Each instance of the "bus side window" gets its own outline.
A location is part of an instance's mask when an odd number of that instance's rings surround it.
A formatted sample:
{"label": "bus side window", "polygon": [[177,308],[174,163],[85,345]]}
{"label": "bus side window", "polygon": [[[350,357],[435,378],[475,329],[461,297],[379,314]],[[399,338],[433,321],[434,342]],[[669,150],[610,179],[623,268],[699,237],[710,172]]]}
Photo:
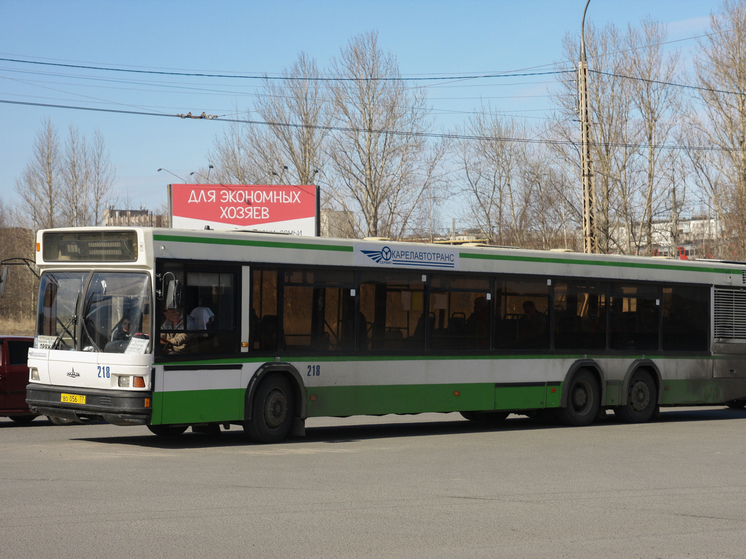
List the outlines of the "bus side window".
{"label": "bus side window", "polygon": [[710,313],[709,307],[710,295],[708,287],[690,286],[667,286],[663,288],[662,350],[675,350],[698,351],[706,350],[709,345],[709,337],[708,333]]}
{"label": "bus side window", "polygon": [[159,316],[156,323],[160,325],[162,343],[159,351],[173,354],[173,348],[169,346],[169,338],[185,340],[181,344],[178,353],[203,354],[233,353],[237,351],[238,335],[236,324],[237,293],[235,289],[237,273],[236,268],[207,262],[195,262],[183,263],[170,261],[163,264],[162,273],[172,274],[176,279],[183,280],[183,287],[181,301],[182,306],[175,313],[166,307],[166,299],[159,301]]}
{"label": "bus side window", "polygon": [[254,268],[252,272],[252,317],[250,338],[251,342],[251,349],[259,351],[274,351],[278,349],[279,332],[278,313],[278,274],[276,269],[260,269]]}

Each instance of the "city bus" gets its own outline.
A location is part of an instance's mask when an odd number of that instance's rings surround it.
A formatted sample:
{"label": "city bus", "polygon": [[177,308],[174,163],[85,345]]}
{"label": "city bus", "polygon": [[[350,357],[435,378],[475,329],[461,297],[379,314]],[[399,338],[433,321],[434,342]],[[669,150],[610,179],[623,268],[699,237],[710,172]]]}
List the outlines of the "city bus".
{"label": "city bus", "polygon": [[660,407],[723,404],[736,408],[746,405],[746,263],[535,251],[493,247],[290,236],[257,232],[108,227],[41,230],[36,239],[36,263],[41,274],[34,346],[28,352],[27,404],[37,413],[74,421],[102,419],[116,425],[146,425],[156,435],[173,436],[185,431],[214,432],[237,425],[255,442],[269,443],[304,434],[307,417],[459,412],[472,421],[498,422],[511,413],[530,415],[546,414],[567,425],[584,426],[611,410],[626,422],[646,422],[658,415]]}

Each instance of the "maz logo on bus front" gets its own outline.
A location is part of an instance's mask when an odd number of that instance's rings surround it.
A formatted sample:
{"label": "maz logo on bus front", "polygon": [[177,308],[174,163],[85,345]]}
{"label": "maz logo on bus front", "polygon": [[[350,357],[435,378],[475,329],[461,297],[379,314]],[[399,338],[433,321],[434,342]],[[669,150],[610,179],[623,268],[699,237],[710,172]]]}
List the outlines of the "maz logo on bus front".
{"label": "maz logo on bus front", "polygon": [[367,249],[357,245],[355,247],[356,264],[370,264],[370,261],[380,265],[453,269],[458,269],[459,259],[458,252],[451,250],[427,248],[393,248],[387,245],[375,250]]}

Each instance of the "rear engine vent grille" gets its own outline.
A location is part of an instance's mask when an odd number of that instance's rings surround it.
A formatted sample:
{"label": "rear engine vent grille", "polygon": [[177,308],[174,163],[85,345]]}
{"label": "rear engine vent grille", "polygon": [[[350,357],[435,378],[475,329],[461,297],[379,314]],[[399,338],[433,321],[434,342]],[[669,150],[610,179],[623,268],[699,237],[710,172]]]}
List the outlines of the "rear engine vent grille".
{"label": "rear engine vent grille", "polygon": [[737,290],[715,289],[714,298],[714,337],[720,341],[724,341],[746,343],[746,291],[742,290]]}

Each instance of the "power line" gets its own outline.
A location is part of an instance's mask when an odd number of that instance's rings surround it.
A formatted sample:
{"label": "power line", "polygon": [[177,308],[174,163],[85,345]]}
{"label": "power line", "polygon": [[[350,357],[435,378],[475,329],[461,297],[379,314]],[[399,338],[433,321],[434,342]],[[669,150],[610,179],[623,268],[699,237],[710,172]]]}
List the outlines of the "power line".
{"label": "power line", "polygon": [[618,74],[589,69],[590,73],[612,77],[661,85],[701,91],[731,95],[744,95],[744,93],[734,92],[736,91],[721,90],[672,82],[667,82],[632,76]]}
{"label": "power line", "polygon": [[[421,137],[425,138],[457,140],[511,142],[527,144],[566,146],[577,146],[578,142],[570,140],[560,140],[536,138],[523,138],[499,137],[469,134],[421,132],[370,129],[321,125],[311,125],[219,117],[213,118],[186,117],[182,114],[173,114],[139,111],[113,109],[27,102],[6,100],[0,99],[0,103],[19,105],[110,113],[173,118],[192,120],[205,120],[215,122],[247,124],[261,126],[274,126],[288,128],[300,128],[325,131],[349,132]],[[654,146],[659,149],[676,150],[690,149],[700,151],[728,151],[728,149],[712,146],[671,145],[662,144]],[[644,149],[651,147],[646,144],[626,142],[622,143],[612,142],[601,142],[605,146],[622,147],[636,149]],[[597,141],[591,145],[600,145]]]}
{"label": "power line", "polygon": [[454,76],[424,77],[368,77],[364,78],[308,77],[256,75],[228,74],[193,72],[182,72],[155,70],[148,70],[73,64],[36,61],[0,57],[0,61],[25,64],[68,68],[127,73],[185,77],[198,77],[232,79],[292,81],[296,80],[311,81],[359,81],[363,79],[367,81],[427,81],[468,80],[507,77],[522,77],[568,73],[573,70],[557,70],[542,72],[518,73],[499,72],[495,73]]}

